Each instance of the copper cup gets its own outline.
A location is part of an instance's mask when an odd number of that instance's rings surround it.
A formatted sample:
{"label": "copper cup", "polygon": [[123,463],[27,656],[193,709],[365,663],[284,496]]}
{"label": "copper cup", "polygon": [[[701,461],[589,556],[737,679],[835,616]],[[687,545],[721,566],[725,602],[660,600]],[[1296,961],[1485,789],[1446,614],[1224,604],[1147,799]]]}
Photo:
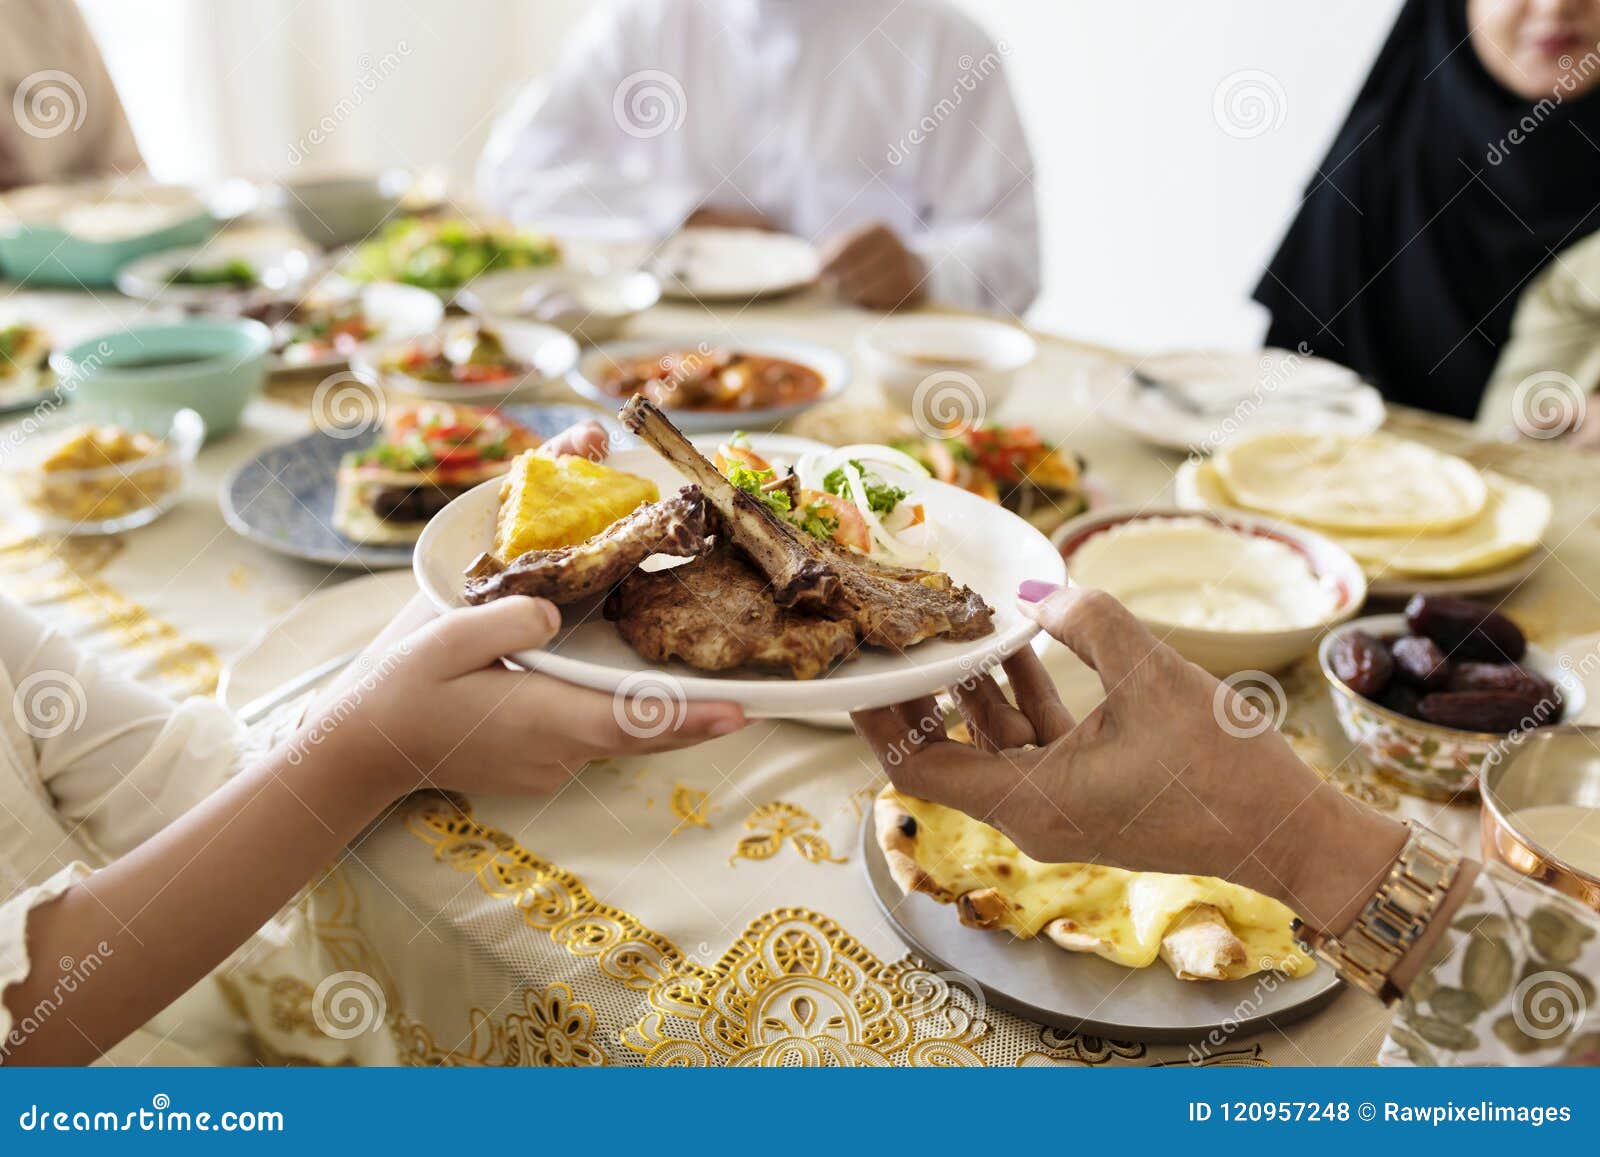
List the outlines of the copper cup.
{"label": "copper cup", "polygon": [[1500,757],[1485,764],[1480,773],[1482,853],[1486,859],[1498,860],[1516,871],[1573,897],[1600,912],[1600,876],[1574,866],[1538,844],[1518,826],[1517,812],[1540,805],[1563,804],[1600,808],[1600,726],[1562,725],[1531,732]]}

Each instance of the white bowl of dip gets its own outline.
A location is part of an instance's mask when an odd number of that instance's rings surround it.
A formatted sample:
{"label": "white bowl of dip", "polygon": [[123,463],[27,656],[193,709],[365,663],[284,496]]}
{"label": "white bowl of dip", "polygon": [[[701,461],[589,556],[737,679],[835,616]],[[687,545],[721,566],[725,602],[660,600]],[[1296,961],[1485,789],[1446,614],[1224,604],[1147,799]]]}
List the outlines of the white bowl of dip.
{"label": "white bowl of dip", "polygon": [[1186,658],[1218,676],[1282,669],[1312,650],[1322,633],[1356,615],[1366,598],[1366,577],[1359,564],[1344,550],[1322,535],[1270,519],[1242,513],[1127,508],[1092,512],[1063,525],[1052,538],[1067,564],[1070,584],[1107,591],[1123,603],[1158,636]]}

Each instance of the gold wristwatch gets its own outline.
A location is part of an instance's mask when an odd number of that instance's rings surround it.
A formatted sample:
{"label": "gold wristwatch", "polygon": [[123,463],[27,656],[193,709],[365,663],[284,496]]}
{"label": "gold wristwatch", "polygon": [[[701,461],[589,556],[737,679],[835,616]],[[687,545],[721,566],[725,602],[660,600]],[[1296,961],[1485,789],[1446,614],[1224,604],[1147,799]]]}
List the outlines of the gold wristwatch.
{"label": "gold wristwatch", "polygon": [[1459,872],[1462,856],[1448,841],[1415,823],[1409,823],[1410,837],[1387,875],[1348,930],[1340,938],[1307,929],[1297,917],[1292,930],[1303,948],[1327,961],[1345,980],[1390,1004],[1401,995],[1389,979],[1393,969],[1425,931]]}

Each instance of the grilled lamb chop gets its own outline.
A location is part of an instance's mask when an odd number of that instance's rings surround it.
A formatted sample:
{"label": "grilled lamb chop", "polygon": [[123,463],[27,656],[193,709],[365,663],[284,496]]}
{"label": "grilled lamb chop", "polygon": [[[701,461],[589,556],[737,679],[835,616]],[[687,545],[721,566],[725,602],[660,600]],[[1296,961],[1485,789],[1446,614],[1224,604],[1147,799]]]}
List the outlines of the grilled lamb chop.
{"label": "grilled lamb chop", "polygon": [[585,542],[575,547],[530,551],[503,565],[491,555],[481,555],[468,570],[464,596],[468,603],[479,604],[509,595],[526,595],[546,598],[558,605],[568,605],[609,591],[653,553],[692,558],[707,549],[706,511],[698,486],[685,486],[677,495],[641,506]]}
{"label": "grilled lamb chop", "polygon": [[605,603],[604,614],[616,622],[619,635],[647,660],[661,664],[676,657],[701,670],[718,671],[747,666],[791,674],[795,679],[814,679],[857,648],[856,632],[850,624],[799,611],[780,608],[772,599],[763,576],[732,548],[721,546],[687,565],[654,572],[635,571],[624,580]]}
{"label": "grilled lamb chop", "polygon": [[976,593],[941,574],[888,567],[809,536],[727,481],[653,403],[635,396],[621,409],[621,422],[700,487],[707,502],[716,509],[727,535],[771,582],[771,594],[779,606],[806,611],[853,625],[866,642],[901,650],[933,636],[966,641],[992,633],[992,611]]}

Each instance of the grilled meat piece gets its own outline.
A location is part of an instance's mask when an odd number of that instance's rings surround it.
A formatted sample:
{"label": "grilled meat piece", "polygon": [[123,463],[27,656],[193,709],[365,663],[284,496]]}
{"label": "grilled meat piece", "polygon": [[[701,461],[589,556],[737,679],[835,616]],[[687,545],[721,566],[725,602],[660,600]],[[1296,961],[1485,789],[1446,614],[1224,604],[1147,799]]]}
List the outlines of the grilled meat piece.
{"label": "grilled meat piece", "polygon": [[726,546],[722,546],[684,566],[653,572],[635,571],[624,580],[605,603],[604,615],[615,622],[620,636],[645,659],[658,663],[677,658],[700,670],[718,671],[747,666],[788,674],[797,679],[814,679],[857,648],[856,632],[850,624],[809,613],[781,608],[773,601],[765,578],[739,554]]}
{"label": "grilled meat piece", "polygon": [[935,572],[923,573],[885,566],[809,536],[727,481],[653,403],[635,396],[620,411],[623,424],[695,482],[718,513],[728,536],[771,582],[772,596],[779,606],[802,610],[851,624],[866,642],[899,650],[934,636],[967,641],[993,632],[992,611],[976,593]]}
{"label": "grilled meat piece", "polygon": [[558,605],[568,605],[609,591],[653,553],[692,558],[707,549],[707,528],[704,505],[699,488],[691,484],[672,497],[641,506],[577,547],[530,551],[503,566],[490,555],[480,556],[469,569],[464,595],[468,603],[479,604],[508,595],[526,595],[546,598]]}
{"label": "grilled meat piece", "polygon": [[372,495],[370,505],[375,515],[386,521],[411,522],[425,522],[445,508],[450,502],[475,486],[477,482],[458,486],[425,482],[414,486],[385,486]]}

